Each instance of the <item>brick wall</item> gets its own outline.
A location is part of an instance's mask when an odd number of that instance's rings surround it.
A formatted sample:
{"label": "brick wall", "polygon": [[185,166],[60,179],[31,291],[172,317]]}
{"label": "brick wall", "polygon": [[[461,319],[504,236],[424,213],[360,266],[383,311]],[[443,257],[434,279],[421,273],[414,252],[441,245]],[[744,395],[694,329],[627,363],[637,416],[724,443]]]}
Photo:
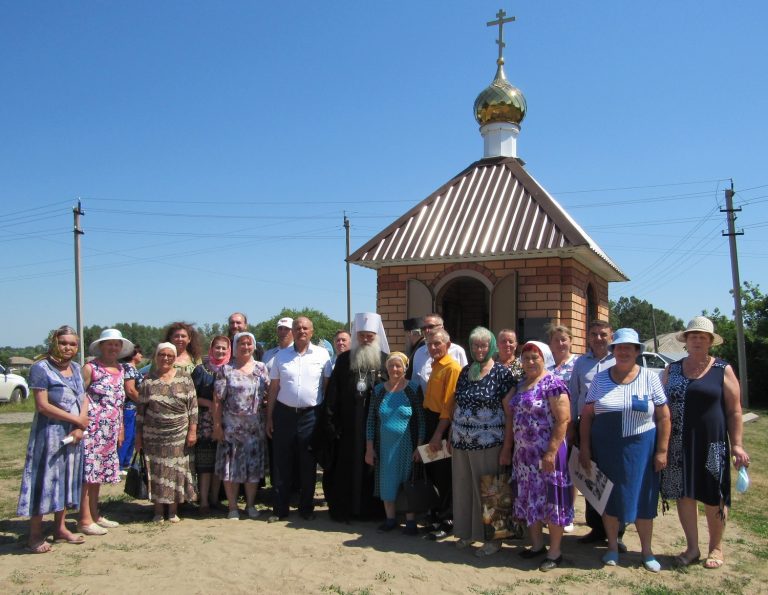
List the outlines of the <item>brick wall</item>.
{"label": "brick wall", "polygon": [[597,300],[598,317],[608,320],[608,283],[574,259],[554,258],[531,258],[488,261],[453,264],[442,263],[383,267],[378,271],[377,284],[377,311],[381,314],[390,344],[392,348],[403,349],[406,343],[401,321],[406,318],[406,288],[408,279],[419,279],[433,291],[443,277],[455,271],[471,270],[484,276],[494,285],[502,278],[514,272],[518,275],[518,305],[517,318],[547,318],[573,329],[573,353],[583,353],[586,349],[587,301],[587,288],[590,283],[594,289]]}

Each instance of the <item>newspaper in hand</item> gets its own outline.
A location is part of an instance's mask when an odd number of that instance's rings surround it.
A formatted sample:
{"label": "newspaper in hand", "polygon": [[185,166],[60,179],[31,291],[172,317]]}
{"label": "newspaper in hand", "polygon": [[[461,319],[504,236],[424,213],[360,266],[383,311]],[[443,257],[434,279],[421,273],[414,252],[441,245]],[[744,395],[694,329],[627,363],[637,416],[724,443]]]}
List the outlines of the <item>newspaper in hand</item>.
{"label": "newspaper in hand", "polygon": [[421,445],[417,447],[424,464],[429,463],[448,458],[452,456],[447,447],[447,442],[444,438],[442,441],[441,449],[436,452],[431,451],[428,444]]}

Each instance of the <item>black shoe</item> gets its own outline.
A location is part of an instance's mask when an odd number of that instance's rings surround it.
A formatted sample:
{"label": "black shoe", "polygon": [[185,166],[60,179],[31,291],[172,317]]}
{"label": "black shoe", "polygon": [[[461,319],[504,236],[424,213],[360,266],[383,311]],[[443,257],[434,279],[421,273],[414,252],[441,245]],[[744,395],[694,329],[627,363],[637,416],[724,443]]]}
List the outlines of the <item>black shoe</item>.
{"label": "black shoe", "polygon": [[560,566],[562,562],[562,554],[555,559],[545,558],[539,566],[539,570],[543,572],[547,572],[552,570]]}
{"label": "black shoe", "polygon": [[418,535],[418,530],[416,526],[412,525],[411,526],[407,525],[403,529],[402,533],[407,536],[414,536]]}
{"label": "black shoe", "polygon": [[618,552],[621,553],[625,553],[628,551],[626,546],[622,540],[618,540],[617,545],[618,543]]}
{"label": "black shoe", "polygon": [[301,514],[299,516],[303,519],[307,521],[311,521],[316,519],[316,514],[313,512],[308,512],[304,513],[299,513]]}
{"label": "black shoe", "polygon": [[386,521],[378,526],[377,532],[382,533],[387,533],[392,531],[398,527],[397,521]]}
{"label": "black shoe", "polygon": [[593,528],[589,533],[583,536],[578,539],[578,543],[586,544],[597,543],[606,541],[606,537],[604,533],[600,533]]}
{"label": "black shoe", "polygon": [[526,559],[532,559],[544,554],[547,552],[547,548],[544,544],[540,549],[536,550],[529,548],[525,549],[518,554],[521,558]]}

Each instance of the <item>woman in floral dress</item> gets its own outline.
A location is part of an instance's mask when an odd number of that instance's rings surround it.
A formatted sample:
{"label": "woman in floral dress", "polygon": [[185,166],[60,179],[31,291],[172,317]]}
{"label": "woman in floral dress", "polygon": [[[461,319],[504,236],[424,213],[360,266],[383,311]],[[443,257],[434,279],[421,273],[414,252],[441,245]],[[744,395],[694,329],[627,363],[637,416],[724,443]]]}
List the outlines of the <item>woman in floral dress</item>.
{"label": "woman in floral dress", "polygon": [[219,443],[216,455],[215,472],[224,482],[229,508],[228,519],[239,520],[237,498],[240,484],[245,484],[246,502],[246,512],[250,518],[257,518],[260,513],[255,507],[255,500],[259,484],[264,475],[266,448],[266,438],[264,418],[260,409],[264,403],[269,381],[267,367],[253,358],[256,342],[252,333],[240,332],[233,337],[234,360],[218,371],[214,387],[214,407],[213,411],[214,425],[213,436]]}
{"label": "woman in floral dress", "polygon": [[503,443],[506,423],[504,408],[502,403],[505,396],[516,383],[512,371],[505,365],[493,359],[497,349],[495,338],[488,328],[476,327],[469,336],[470,351],[473,363],[463,369],[459,376],[455,393],[455,405],[452,418],[451,441],[453,451],[452,468],[454,519],[454,533],[459,539],[456,547],[465,548],[475,541],[486,542],[475,554],[479,557],[492,555],[501,549],[501,540],[486,541],[484,530],[479,482],[482,475],[491,474],[498,472],[501,448]]}
{"label": "woman in floral dress", "polygon": [[571,480],[567,465],[567,447],[565,435],[570,416],[569,392],[564,382],[546,370],[554,361],[548,345],[537,341],[529,341],[523,346],[521,357],[525,378],[505,399],[505,408],[509,411],[501,463],[513,464],[513,482],[514,514],[528,523],[532,545],[530,549],[523,550],[519,555],[525,559],[531,559],[547,553],[542,530],[543,523],[547,523],[550,537],[549,553],[538,568],[546,572],[559,566],[563,560],[560,549],[564,526],[573,522],[574,512]]}
{"label": "woman in floral dress", "polygon": [[118,360],[133,352],[134,346],[116,329],[105,329],[97,340],[91,343],[88,351],[96,358],[84,366],[82,371],[84,384],[89,398],[89,426],[84,441],[84,487],[82,491],[78,530],[87,535],[103,535],[120,524],[99,514],[98,505],[101,484],[120,482],[118,448],[124,440],[123,415],[123,406],[125,398],[124,383],[124,369]]}
{"label": "woman in floral dress", "polygon": [[[47,357],[36,362],[30,369],[29,384],[35,398],[35,413],[30,432],[17,511],[17,516],[30,516],[30,528],[27,549],[30,553],[46,553],[52,550],[43,533],[42,525],[43,515],[54,513],[53,541],[75,544],[83,543],[85,539],[70,532],[65,525],[66,510],[79,507],[82,485],[82,443],[83,431],[88,425],[88,401],[83,384],[79,365],[73,361],[78,349],[78,337],[75,330],[68,326],[62,326],[51,334]],[[69,444],[62,444],[63,439],[72,440]]]}
{"label": "woman in floral dress", "polygon": [[160,523],[164,521],[164,509],[167,505],[168,522],[176,523],[181,520],[177,513],[179,503],[195,500],[196,492],[190,464],[190,455],[196,442],[198,413],[196,391],[190,375],[173,365],[177,355],[175,346],[170,343],[160,343],[156,348],[152,370],[142,383],[136,421],[136,450],[143,449],[147,458],[150,480],[150,498],[154,503],[154,522]]}
{"label": "woman in floral dress", "polygon": [[213,421],[214,389],[216,375],[223,365],[229,362],[231,357],[231,348],[228,336],[218,335],[211,340],[207,361],[197,366],[192,373],[192,378],[197,393],[198,411],[197,442],[195,446],[195,468],[198,478],[200,514],[210,514],[210,501],[218,502],[218,494],[220,487],[220,481],[214,474],[217,447],[217,443],[213,438]]}

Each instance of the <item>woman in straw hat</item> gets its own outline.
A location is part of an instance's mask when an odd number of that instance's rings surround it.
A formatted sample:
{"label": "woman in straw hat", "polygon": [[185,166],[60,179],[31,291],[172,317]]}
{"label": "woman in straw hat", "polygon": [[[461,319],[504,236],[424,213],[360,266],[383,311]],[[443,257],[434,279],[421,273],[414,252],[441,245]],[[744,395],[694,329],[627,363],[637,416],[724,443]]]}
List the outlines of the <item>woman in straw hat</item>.
{"label": "woman in straw hat", "polygon": [[676,337],[685,344],[688,356],[680,361],[669,365],[662,376],[671,409],[672,425],[667,469],[663,472],[662,493],[665,498],[677,500],[677,512],[686,537],[687,547],[676,559],[678,566],[686,566],[697,562],[700,557],[697,523],[697,501],[704,504],[709,536],[708,555],[704,563],[704,568],[715,569],[723,565],[722,539],[730,498],[730,456],[734,457],[736,468],[749,465],[749,457],[743,447],[742,420],[739,383],[731,366],[726,362],[709,354],[710,347],[723,343],[722,337],[715,333],[713,323],[704,316],[697,316],[690,321],[686,329]]}
{"label": "woman in straw hat", "polygon": [[117,527],[118,523],[99,514],[98,507],[100,485],[106,483],[116,483],[120,482],[118,446],[122,444],[124,433],[122,415],[125,397],[124,384],[124,370],[118,359],[133,353],[134,345],[122,336],[118,329],[104,329],[99,338],[91,343],[89,351],[95,358],[84,366],[82,371],[84,384],[89,398],[88,414],[89,418],[88,433],[84,440],[84,473],[78,530],[87,535],[105,535],[109,528]]}

